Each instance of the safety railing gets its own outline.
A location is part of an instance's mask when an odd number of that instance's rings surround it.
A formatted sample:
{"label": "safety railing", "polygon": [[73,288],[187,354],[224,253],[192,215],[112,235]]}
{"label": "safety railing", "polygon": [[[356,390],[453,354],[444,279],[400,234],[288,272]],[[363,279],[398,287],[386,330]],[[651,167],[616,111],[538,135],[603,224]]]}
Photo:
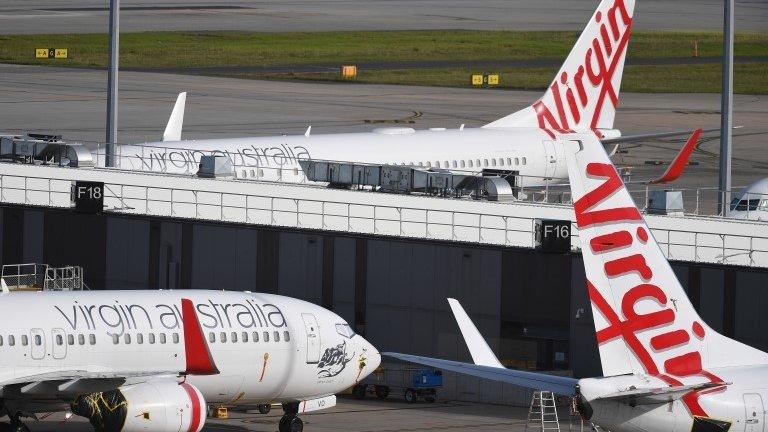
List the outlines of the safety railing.
{"label": "safety railing", "polygon": [[[423,198],[417,206],[413,199],[405,200],[410,204],[401,206],[368,199],[362,202],[346,199],[299,198],[269,195],[159,186],[145,186],[115,182],[105,184],[105,207],[106,211],[302,228],[481,243],[521,247],[533,247],[535,243],[535,217],[545,217],[542,211],[522,211],[525,205],[514,206],[504,203],[472,202],[473,210],[466,210],[468,202],[454,200],[457,209],[446,209],[447,200],[439,198]],[[713,231],[666,228],[660,222],[656,227],[651,219],[651,228],[658,242],[671,259],[768,267],[768,232],[761,229],[739,234],[720,226],[712,225]],[[70,179],[0,174],[0,200],[31,205],[70,206]],[[546,214],[551,218],[570,219],[573,211],[566,206],[550,206]],[[699,218],[693,220],[733,225],[732,221],[719,218]],[[578,232],[574,226],[572,242],[574,249],[580,246]],[[339,191],[327,191],[335,196]],[[689,224],[675,224],[683,227]]]}

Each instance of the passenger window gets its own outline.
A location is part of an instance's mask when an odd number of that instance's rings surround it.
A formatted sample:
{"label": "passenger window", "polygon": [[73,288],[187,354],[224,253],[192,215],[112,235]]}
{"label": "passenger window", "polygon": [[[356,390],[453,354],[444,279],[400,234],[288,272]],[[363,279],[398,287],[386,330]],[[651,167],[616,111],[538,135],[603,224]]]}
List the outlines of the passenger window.
{"label": "passenger window", "polygon": [[56,335],[56,343],[58,346],[62,346],[64,343],[64,338],[63,336],[59,334],[60,335]]}
{"label": "passenger window", "polygon": [[124,338],[125,344],[131,344],[131,335],[129,334],[125,334]]}
{"label": "passenger window", "polygon": [[74,335],[70,334],[68,335],[67,336],[67,341],[70,346],[74,345]]}
{"label": "passenger window", "polygon": [[216,341],[215,333],[214,332],[210,332],[208,337],[209,343],[215,343]]}
{"label": "passenger window", "polygon": [[247,343],[249,339],[248,337],[248,333],[244,331],[243,333],[242,331],[242,342]]}
{"label": "passenger window", "polygon": [[137,339],[137,344],[143,344],[143,334],[139,333],[137,336],[136,341]]}
{"label": "passenger window", "polygon": [[481,167],[481,163],[480,159],[477,159],[476,162],[476,167]]}
{"label": "passenger window", "polygon": [[232,343],[237,343],[238,341],[238,336],[236,332],[232,332],[231,335],[231,339]]}
{"label": "passenger window", "polygon": [[500,166],[504,166],[504,159],[502,158],[500,158],[498,159],[499,163]]}
{"label": "passenger window", "polygon": [[494,168],[497,164],[496,159],[491,159],[492,166],[494,166]]}
{"label": "passenger window", "polygon": [[[113,344],[115,344],[115,345],[119,343],[119,335],[115,334],[112,335]],[[74,341],[73,339],[72,341]]]}
{"label": "passenger window", "polygon": [[174,344],[178,344],[180,341],[180,337],[178,333],[173,333],[172,337],[173,341]]}
{"label": "passenger window", "polygon": [[446,161],[444,161],[444,168],[447,168],[445,169],[449,168],[449,163],[446,159]]}
{"label": "passenger window", "polygon": [[483,166],[488,167],[489,165],[488,159],[484,159],[483,162],[484,162]]}
{"label": "passenger window", "polygon": [[13,335],[9,335],[8,338],[8,342],[9,346],[15,346],[15,336]]}
{"label": "passenger window", "polygon": [[3,338],[0,334],[0,346],[3,346]]}
{"label": "passenger window", "polygon": [[89,334],[89,344],[91,345],[95,345],[96,343],[96,339],[95,334]]}
{"label": "passenger window", "polygon": [[154,333],[149,333],[148,337],[149,343],[150,344],[155,344],[156,340],[155,335]]}
{"label": "passenger window", "polygon": [[458,166],[457,161],[455,160],[453,160],[452,163],[453,168],[457,168]]}
{"label": "passenger window", "polygon": [[269,342],[269,332],[265,332],[267,331],[263,332],[263,338],[264,342]]}
{"label": "passenger window", "polygon": [[23,346],[27,346],[29,342],[29,339],[27,335],[22,335],[21,339],[22,343]]}
{"label": "passenger window", "polygon": [[250,172],[252,178],[255,178],[256,176],[255,170],[251,169]]}
{"label": "passenger window", "polygon": [[522,164],[525,165],[527,164],[527,160],[526,157],[522,157]]}
{"label": "passenger window", "polygon": [[259,333],[255,331],[252,334],[254,343],[259,342]]}
{"label": "passenger window", "polygon": [[440,168],[440,163],[439,161],[435,161],[435,166],[436,168]]}
{"label": "passenger window", "polygon": [[80,345],[84,345],[85,343],[85,338],[84,334],[78,334],[78,344]]}
{"label": "passenger window", "polygon": [[164,333],[160,333],[159,335],[159,339],[161,344],[166,344],[167,339],[166,338],[166,334]]}
{"label": "passenger window", "polygon": [[34,342],[36,346],[38,346],[42,345],[42,337],[39,335],[35,335],[34,338]]}
{"label": "passenger window", "polygon": [[280,333],[278,331],[274,331],[274,341],[276,342],[280,342]]}
{"label": "passenger window", "polygon": [[262,177],[264,176],[263,169],[258,169],[257,171],[258,177]]}
{"label": "passenger window", "polygon": [[468,160],[468,165],[469,167],[473,167],[473,162],[470,158],[470,160]]}
{"label": "passenger window", "polygon": [[221,332],[220,335],[220,342],[222,343],[226,343],[227,341],[227,336],[225,332]]}
{"label": "passenger window", "polygon": [[429,160],[426,164],[427,167],[430,168],[432,167],[432,164]]}
{"label": "passenger window", "polygon": [[518,157],[517,157],[513,160],[515,160],[515,165],[519,165],[520,163],[520,161]]}
{"label": "passenger window", "polygon": [[464,160],[461,160],[460,163],[461,168],[465,168],[466,166],[466,164]]}
{"label": "passenger window", "polygon": [[285,342],[290,342],[290,333],[287,331],[285,331],[284,334],[284,338]]}
{"label": "passenger window", "polygon": [[512,160],[511,158],[507,158],[507,164],[508,166],[512,166]]}
{"label": "passenger window", "polygon": [[418,165],[419,167],[423,167],[423,163],[421,162],[419,162]]}

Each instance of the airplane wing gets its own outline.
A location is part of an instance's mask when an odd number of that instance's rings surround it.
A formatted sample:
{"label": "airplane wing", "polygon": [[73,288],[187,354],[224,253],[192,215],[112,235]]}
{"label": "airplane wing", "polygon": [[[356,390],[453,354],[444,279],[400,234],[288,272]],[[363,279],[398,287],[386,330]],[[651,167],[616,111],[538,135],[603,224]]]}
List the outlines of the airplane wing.
{"label": "airplane wing", "polygon": [[613,393],[597,398],[598,400],[615,401],[624,403],[630,405],[644,405],[665,403],[681,398],[690,392],[695,391],[699,391],[727,386],[729,383],[721,382],[708,382],[697,384],[671,387],[667,387],[648,389],[632,389]]}
{"label": "airplane wing", "polygon": [[398,353],[384,352],[383,355],[405,361],[424,365],[440,369],[505,383],[512,384],[532,389],[551,391],[557,394],[572,396],[576,394],[577,379],[539,373],[522,371],[497,367],[479,365]]}
{"label": "airplane wing", "polygon": [[485,340],[460,304],[456,299],[449,298],[448,301],[456,319],[458,325],[475,364],[478,365],[500,368],[505,368],[492,351]]}

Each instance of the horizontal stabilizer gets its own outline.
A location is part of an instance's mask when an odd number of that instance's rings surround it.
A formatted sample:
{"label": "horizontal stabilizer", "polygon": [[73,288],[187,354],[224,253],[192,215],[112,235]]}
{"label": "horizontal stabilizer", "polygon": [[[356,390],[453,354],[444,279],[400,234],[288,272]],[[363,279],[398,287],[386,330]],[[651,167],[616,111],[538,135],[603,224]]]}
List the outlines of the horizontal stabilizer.
{"label": "horizontal stabilizer", "polygon": [[623,402],[630,405],[643,405],[667,403],[671,401],[680,399],[690,392],[697,392],[711,388],[727,386],[729,383],[721,382],[708,382],[699,384],[669,387],[646,389],[633,389],[610,394],[597,398],[599,400]]}
{"label": "horizontal stabilizer", "polygon": [[493,367],[447,360],[396,353],[390,353],[384,352],[382,355],[413,363],[424,365],[444,370],[515,385],[531,389],[550,391],[557,394],[571,396],[575,395],[578,381],[574,378],[508,369],[500,367]]}
{"label": "horizontal stabilizer", "polygon": [[618,144],[658,139],[679,137],[684,136],[689,136],[693,133],[699,130],[703,133],[720,132],[720,128],[711,128],[709,129],[702,129],[651,133],[631,135],[622,136],[614,138],[607,138],[601,139],[602,145]]}

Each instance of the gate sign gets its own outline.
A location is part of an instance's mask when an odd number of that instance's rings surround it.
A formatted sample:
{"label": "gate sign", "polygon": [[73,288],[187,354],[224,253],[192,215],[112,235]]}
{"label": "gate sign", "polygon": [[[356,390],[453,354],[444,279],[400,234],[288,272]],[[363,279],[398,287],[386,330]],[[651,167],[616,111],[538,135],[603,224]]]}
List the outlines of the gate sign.
{"label": "gate sign", "polygon": [[571,250],[571,221],[563,220],[536,219],[535,244],[535,249],[543,252],[552,253],[569,253]]}
{"label": "gate sign", "polygon": [[79,212],[90,213],[99,213],[103,210],[104,192],[104,182],[76,181],[72,191],[72,200],[75,205],[75,210]]}

